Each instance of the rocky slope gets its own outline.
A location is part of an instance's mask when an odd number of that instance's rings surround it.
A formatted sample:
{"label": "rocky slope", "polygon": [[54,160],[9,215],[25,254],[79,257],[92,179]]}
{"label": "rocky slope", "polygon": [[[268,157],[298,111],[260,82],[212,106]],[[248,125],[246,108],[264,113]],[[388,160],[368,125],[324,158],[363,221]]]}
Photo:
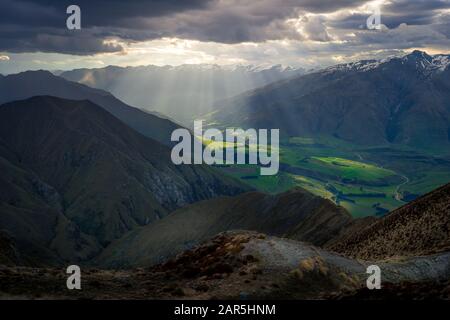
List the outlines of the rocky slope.
{"label": "rocky slope", "polygon": [[384,259],[399,256],[412,256],[425,255],[450,250],[450,183],[395,210],[379,220],[360,230],[331,244],[326,248],[352,257],[369,260]]}

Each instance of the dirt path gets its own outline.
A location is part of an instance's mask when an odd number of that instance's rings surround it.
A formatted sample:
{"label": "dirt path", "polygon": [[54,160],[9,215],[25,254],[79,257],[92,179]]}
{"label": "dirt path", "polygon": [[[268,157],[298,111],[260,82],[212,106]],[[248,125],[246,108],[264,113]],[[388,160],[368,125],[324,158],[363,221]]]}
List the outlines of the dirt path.
{"label": "dirt path", "polygon": [[399,191],[402,186],[410,182],[409,178],[407,176],[403,175],[398,175],[400,176],[405,180],[397,186],[395,192],[394,198],[398,201],[406,203],[406,201],[403,201],[401,198],[401,193]]}

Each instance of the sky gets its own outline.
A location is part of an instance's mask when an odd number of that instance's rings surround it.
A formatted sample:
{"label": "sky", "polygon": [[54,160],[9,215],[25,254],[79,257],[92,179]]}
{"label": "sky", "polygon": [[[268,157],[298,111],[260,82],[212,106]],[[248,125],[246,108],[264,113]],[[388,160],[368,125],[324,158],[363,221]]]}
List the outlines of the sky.
{"label": "sky", "polygon": [[[217,64],[268,65],[279,64],[309,69],[356,60],[378,58],[405,53],[416,49],[423,50],[430,54],[450,53],[450,0],[268,0],[127,0],[0,0],[0,73],[6,74],[35,69],[66,70],[85,67],[98,68],[109,65],[130,66],[144,65]],[[81,12],[81,30],[70,30],[66,27],[67,7],[73,4],[79,5]],[[377,9],[380,13],[380,26],[376,29],[368,29],[366,21]]]}

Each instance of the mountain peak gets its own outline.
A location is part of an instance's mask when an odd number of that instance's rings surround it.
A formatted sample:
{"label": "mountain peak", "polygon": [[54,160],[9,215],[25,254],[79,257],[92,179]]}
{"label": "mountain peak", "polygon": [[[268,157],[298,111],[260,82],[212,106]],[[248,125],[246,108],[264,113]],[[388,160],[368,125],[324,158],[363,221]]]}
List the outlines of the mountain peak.
{"label": "mountain peak", "polygon": [[424,51],[419,50],[415,50],[408,55],[409,56],[411,56],[419,58],[431,59],[431,56],[429,55]]}
{"label": "mountain peak", "polygon": [[29,76],[38,77],[36,76],[45,77],[55,77],[50,71],[39,69],[41,70],[30,70],[21,72],[16,74],[12,74],[11,76]]}
{"label": "mountain peak", "polygon": [[5,76],[6,79],[13,79],[17,81],[22,81],[39,82],[43,85],[49,81],[56,81],[59,77],[47,70],[27,70],[29,71],[25,71]]}
{"label": "mountain peak", "polygon": [[418,50],[414,50],[413,52],[401,58],[402,63],[405,63],[414,66],[416,69],[428,72],[440,72],[445,70],[450,64],[450,56],[441,54],[442,55],[438,55],[430,56],[426,52]]}
{"label": "mountain peak", "polygon": [[414,51],[403,56],[393,56],[379,60],[365,60],[335,65],[318,71],[321,72],[330,72],[341,71],[346,72],[351,70],[353,71],[362,72],[369,71],[393,62],[396,63],[400,62],[402,64],[410,66],[420,71],[432,72],[445,70],[450,63],[450,56],[442,54],[431,56],[424,51],[414,50]]}
{"label": "mountain peak", "polygon": [[404,55],[404,60],[416,62],[426,62],[424,63],[429,64],[432,62],[433,58],[425,52],[423,51],[418,50],[414,50],[413,52],[405,56]]}

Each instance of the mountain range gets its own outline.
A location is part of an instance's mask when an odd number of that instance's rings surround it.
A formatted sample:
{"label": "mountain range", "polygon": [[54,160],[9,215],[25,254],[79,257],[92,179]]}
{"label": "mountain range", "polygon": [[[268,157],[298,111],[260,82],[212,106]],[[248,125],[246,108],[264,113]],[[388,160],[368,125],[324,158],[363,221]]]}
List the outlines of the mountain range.
{"label": "mountain range", "polygon": [[369,60],[335,66],[271,84],[242,94],[218,103],[209,116],[210,122],[219,124],[224,127],[233,126],[248,128],[279,128],[282,136],[308,136],[327,135],[367,146],[391,143],[423,148],[449,148],[450,141],[450,56],[442,55],[431,56],[422,51],[415,51],[402,57],[395,57],[379,61]]}
{"label": "mountain range", "polygon": [[156,66],[122,67],[112,66],[96,69],[78,69],[57,73],[62,77],[68,80],[78,82],[96,88],[107,90],[128,104],[145,108],[147,110],[156,111],[166,115],[187,126],[193,126],[192,120],[210,111],[215,101],[233,96],[246,91],[257,88],[272,82],[304,73],[304,69],[298,69],[277,65],[269,67],[241,66],[225,66],[202,64],[198,65],[164,66]]}
{"label": "mountain range", "polygon": [[[410,294],[413,287],[420,292],[416,296],[448,295],[450,272],[449,233],[450,185],[443,186],[381,217],[354,218],[346,209],[331,201],[298,187],[275,195],[257,191],[215,167],[203,165],[173,165],[170,156],[170,133],[181,125],[163,116],[127,105],[106,91],[68,80],[44,70],[0,77],[0,296],[95,298],[265,298],[336,299],[375,295],[365,292],[366,267],[375,263],[383,269],[383,286],[401,295]],[[183,100],[198,104],[198,98],[189,99],[189,93],[213,92],[195,111],[184,108],[177,120],[187,121],[189,114],[208,112],[209,124],[261,128],[279,128],[283,137],[301,136],[297,141],[300,147],[281,151],[294,166],[297,162],[315,170],[321,161],[327,175],[320,176],[321,182],[344,173],[352,179],[340,181],[347,193],[360,198],[373,188],[392,189],[395,201],[403,184],[416,183],[405,176],[391,187],[386,182],[394,173],[383,167],[396,160],[390,158],[377,167],[366,160],[368,152],[358,148],[351,161],[345,148],[330,157],[326,146],[302,136],[331,136],[360,145],[377,154],[390,148],[369,148],[374,145],[392,144],[444,150],[450,143],[450,106],[449,57],[444,55],[431,56],[416,50],[409,55],[377,61],[371,60],[336,66],[302,75],[295,69],[274,68],[267,70],[203,66],[114,68],[70,71],[61,76],[95,86],[113,88],[121,94],[143,93],[134,101],[145,107],[144,99],[159,90],[160,98],[170,99],[170,90],[174,90],[174,100],[159,106],[175,114]],[[76,264],[83,266],[83,290],[71,293],[60,282],[66,275],[61,265]],[[399,157],[420,174],[417,163],[428,160],[405,149]],[[369,180],[381,176],[386,180],[362,187],[357,173]],[[248,90],[252,81],[262,86],[228,99],[228,93]],[[390,195],[372,192],[368,194],[373,203]],[[314,177],[305,178],[312,190],[321,190],[313,182]],[[304,150],[313,152],[310,158],[301,158]],[[306,171],[290,172],[300,179]],[[245,78],[245,84],[237,85],[239,76]],[[436,158],[435,166],[448,163]],[[241,177],[249,168],[242,168]],[[260,179],[247,175],[248,180]]]}

